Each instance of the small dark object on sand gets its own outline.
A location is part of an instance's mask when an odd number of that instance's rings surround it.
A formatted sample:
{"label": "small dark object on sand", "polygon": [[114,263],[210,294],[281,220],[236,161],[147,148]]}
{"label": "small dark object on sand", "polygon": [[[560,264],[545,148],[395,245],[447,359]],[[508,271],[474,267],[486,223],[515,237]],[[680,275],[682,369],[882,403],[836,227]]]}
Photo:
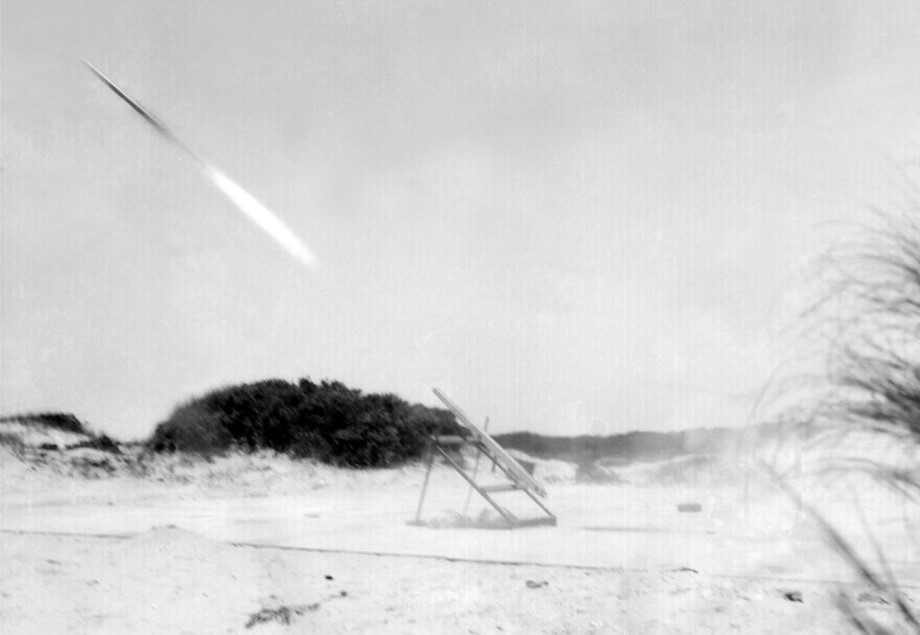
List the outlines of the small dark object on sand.
{"label": "small dark object on sand", "polygon": [[531,580],[526,580],[526,586],[531,589],[539,588],[544,586],[548,586],[548,581],[541,581],[539,582]]}
{"label": "small dark object on sand", "polygon": [[248,629],[256,625],[273,621],[286,625],[290,624],[293,616],[299,616],[319,609],[320,603],[318,602],[313,604],[296,606],[281,606],[278,608],[266,608],[256,613],[251,614],[248,621],[245,626]]}
{"label": "small dark object on sand", "polygon": [[330,581],[334,579],[332,575],[328,575],[328,574],[324,576],[326,580],[330,580]]}
{"label": "small dark object on sand", "polygon": [[679,512],[697,513],[702,511],[702,506],[698,503],[681,503],[683,504],[678,504],[677,508]]}
{"label": "small dark object on sand", "polygon": [[861,592],[857,598],[857,601],[863,603],[870,603],[889,604],[889,602],[883,597],[879,595],[868,592]]}
{"label": "small dark object on sand", "polygon": [[787,600],[793,602],[797,602],[802,603],[803,599],[802,592],[794,590],[792,591],[787,591],[783,593],[783,597]]}

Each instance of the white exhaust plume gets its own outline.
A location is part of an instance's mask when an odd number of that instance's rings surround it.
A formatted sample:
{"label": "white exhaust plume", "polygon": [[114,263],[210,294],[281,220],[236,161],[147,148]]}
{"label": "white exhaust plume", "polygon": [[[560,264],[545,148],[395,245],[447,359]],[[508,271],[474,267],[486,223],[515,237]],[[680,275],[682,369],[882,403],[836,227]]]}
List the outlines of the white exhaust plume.
{"label": "white exhaust plume", "polygon": [[163,123],[142,107],[119,88],[100,71],[84,59],[84,63],[93,73],[130,106],[163,137],[190,157],[201,170],[228,199],[253,222],[296,259],[308,267],[315,263],[315,257],[295,234],[274,214],[264,205],[248,192],[218,169],[195,154],[170,131]]}
{"label": "white exhaust plume", "polygon": [[307,266],[314,264],[315,258],[297,236],[279,219],[259,201],[215,167],[204,164],[203,169],[215,185],[219,189],[251,220],[262,229],[291,255]]}

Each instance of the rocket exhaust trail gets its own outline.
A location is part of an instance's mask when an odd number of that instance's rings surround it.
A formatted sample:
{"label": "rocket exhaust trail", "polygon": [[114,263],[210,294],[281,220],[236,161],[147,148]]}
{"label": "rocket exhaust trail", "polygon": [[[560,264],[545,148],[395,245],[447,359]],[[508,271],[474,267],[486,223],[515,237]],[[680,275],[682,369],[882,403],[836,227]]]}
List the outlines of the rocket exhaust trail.
{"label": "rocket exhaust trail", "polygon": [[305,265],[312,265],[316,259],[299,238],[273,213],[259,201],[243,188],[224,174],[216,167],[195,154],[183,143],[160,121],[130,97],[100,71],[83,58],[83,63],[107,86],[133,109],[163,137],[191,158],[207,178],[242,212],[253,222],[291,255]]}

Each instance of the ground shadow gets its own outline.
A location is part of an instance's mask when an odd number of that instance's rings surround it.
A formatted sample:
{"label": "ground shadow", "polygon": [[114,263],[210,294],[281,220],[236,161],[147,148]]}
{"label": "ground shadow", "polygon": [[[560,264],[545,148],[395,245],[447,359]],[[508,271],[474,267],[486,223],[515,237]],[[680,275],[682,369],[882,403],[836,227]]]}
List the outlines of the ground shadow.
{"label": "ground shadow", "polygon": [[663,527],[635,526],[588,526],[579,528],[580,530],[602,532],[639,533],[675,533],[675,530]]}

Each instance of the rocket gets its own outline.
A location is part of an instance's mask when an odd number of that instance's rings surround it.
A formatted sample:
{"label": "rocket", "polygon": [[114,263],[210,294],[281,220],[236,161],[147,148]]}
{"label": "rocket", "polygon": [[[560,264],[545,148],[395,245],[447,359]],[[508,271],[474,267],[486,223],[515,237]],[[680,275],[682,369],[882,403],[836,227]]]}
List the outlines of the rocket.
{"label": "rocket", "polygon": [[298,237],[270,210],[242,187],[228,177],[215,166],[197,155],[177,137],[166,125],[133,99],[87,60],[83,59],[84,63],[92,73],[134,110],[141,117],[163,138],[190,158],[208,179],[246,216],[292,256],[306,266],[314,264],[315,257]]}

